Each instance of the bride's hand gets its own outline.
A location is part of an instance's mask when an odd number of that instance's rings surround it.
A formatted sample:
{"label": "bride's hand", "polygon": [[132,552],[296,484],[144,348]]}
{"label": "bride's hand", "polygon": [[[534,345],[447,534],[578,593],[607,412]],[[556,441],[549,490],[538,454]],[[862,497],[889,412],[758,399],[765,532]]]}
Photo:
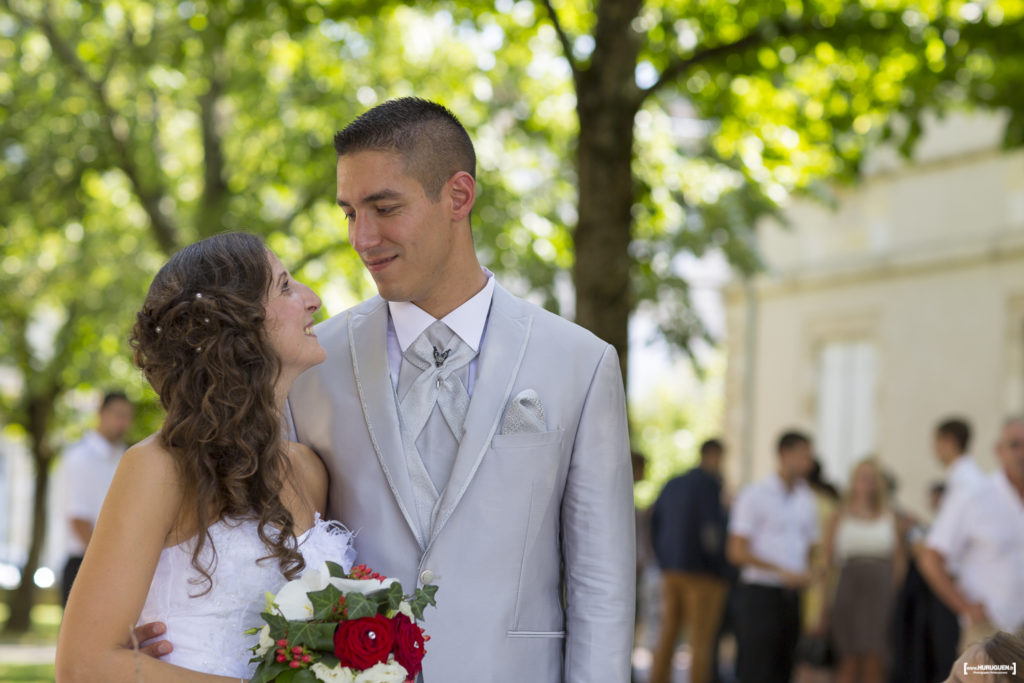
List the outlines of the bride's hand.
{"label": "bride's hand", "polygon": [[134,649],[138,645],[140,653],[156,658],[160,658],[173,650],[173,646],[169,641],[161,640],[142,646],[142,643],[162,635],[166,632],[166,625],[161,622],[152,622],[136,627],[133,632],[133,636],[126,640],[121,646],[127,649]]}

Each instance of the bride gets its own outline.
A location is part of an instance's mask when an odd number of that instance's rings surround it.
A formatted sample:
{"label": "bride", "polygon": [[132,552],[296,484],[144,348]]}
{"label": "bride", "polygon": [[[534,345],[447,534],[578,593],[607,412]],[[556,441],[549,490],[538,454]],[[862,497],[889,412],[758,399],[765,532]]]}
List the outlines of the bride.
{"label": "bride", "polygon": [[[83,681],[208,682],[245,680],[255,668],[248,663],[256,637],[243,635],[244,629],[260,625],[265,591],[275,592],[289,579],[329,558],[350,568],[353,557],[348,531],[318,518],[326,503],[328,476],[318,457],[305,446],[283,440],[280,414],[291,383],[303,371],[323,361],[326,355],[312,331],[313,316],[322,303],[314,292],[295,280],[256,236],[232,232],[204,240],[179,251],[155,276],[132,333],[135,360],[156,392],[167,414],[160,431],[127,450],[108,494],[66,610],[57,648],[56,677],[62,683]],[[163,621],[174,650],[160,661],[124,646],[136,623]]]}

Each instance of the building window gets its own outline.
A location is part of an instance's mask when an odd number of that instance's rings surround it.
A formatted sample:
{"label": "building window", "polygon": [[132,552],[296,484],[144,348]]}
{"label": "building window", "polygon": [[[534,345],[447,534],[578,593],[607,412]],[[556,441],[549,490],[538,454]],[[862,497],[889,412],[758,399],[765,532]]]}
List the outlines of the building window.
{"label": "building window", "polygon": [[876,446],[876,400],[877,354],[874,344],[864,340],[844,340],[826,343],[821,349],[819,357],[816,448],[827,478],[842,485],[846,484],[853,465],[861,459],[873,453]]}

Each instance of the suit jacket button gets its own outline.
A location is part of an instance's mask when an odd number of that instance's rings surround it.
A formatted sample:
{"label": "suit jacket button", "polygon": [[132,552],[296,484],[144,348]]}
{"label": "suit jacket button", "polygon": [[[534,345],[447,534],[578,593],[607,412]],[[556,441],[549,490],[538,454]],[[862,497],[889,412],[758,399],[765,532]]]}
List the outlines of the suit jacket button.
{"label": "suit jacket button", "polygon": [[431,570],[428,569],[421,572],[420,577],[420,582],[426,586],[434,582],[435,576]]}

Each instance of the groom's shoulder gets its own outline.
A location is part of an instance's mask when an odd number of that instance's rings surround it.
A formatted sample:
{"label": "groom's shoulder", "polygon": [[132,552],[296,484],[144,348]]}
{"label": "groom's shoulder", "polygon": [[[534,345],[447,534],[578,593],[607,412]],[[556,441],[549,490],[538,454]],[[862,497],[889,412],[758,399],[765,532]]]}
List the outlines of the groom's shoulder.
{"label": "groom's shoulder", "polygon": [[380,296],[375,296],[335,314],[315,326],[314,330],[323,343],[346,337],[352,320],[363,316],[370,315],[387,304]]}
{"label": "groom's shoulder", "polygon": [[504,291],[504,295],[508,297],[522,313],[533,319],[531,334],[543,339],[550,339],[557,342],[549,348],[562,348],[573,353],[591,353],[602,355],[610,345],[585,328],[561,316],[533,303]]}

